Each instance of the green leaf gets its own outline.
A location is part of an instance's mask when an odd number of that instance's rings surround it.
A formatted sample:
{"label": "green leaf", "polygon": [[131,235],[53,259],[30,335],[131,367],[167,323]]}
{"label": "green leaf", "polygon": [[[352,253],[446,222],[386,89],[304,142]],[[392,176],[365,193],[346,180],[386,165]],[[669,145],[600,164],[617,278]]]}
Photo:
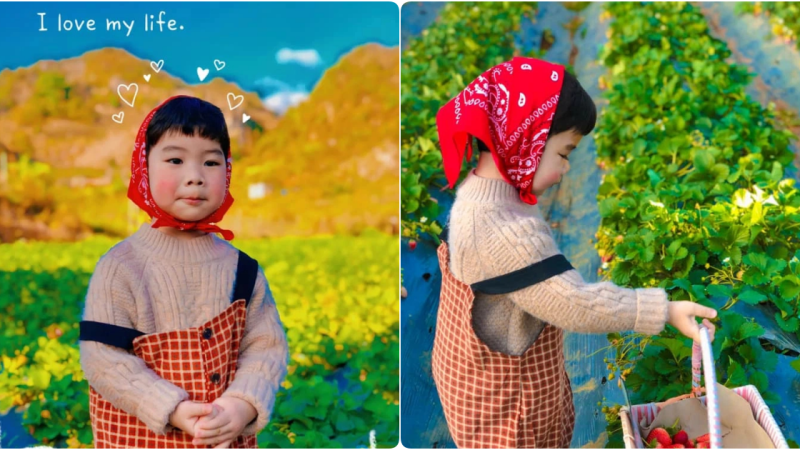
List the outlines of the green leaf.
{"label": "green leaf", "polygon": [[678,287],[688,292],[689,291],[691,290],[691,286],[690,282],[686,279],[684,278],[680,278],[682,279],[673,279],[672,282],[672,287],[667,290],[671,290],[675,288],[673,287]]}
{"label": "green leaf", "polygon": [[800,329],[800,320],[796,317],[791,317],[786,320],[782,317],[780,313],[776,312],[775,317],[778,324],[781,329],[787,332],[794,333]]}
{"label": "green leaf", "polygon": [[754,267],[749,267],[741,279],[746,283],[755,286],[763,285],[769,282],[770,278],[762,273],[758,268]]}
{"label": "green leaf", "polygon": [[751,374],[749,379],[749,383],[755,386],[759,392],[765,392],[768,388],[769,384],[767,376],[764,372],[760,371],[756,371]]}
{"label": "green leaf", "polygon": [[760,325],[754,322],[748,322],[741,325],[739,329],[738,336],[739,340],[745,340],[751,337],[757,337],[763,335],[765,331]]}
{"label": "green leaf", "polygon": [[682,341],[676,339],[670,338],[662,338],[652,342],[656,345],[660,345],[668,349],[674,358],[679,362],[691,355],[691,348],[687,347]]}
{"label": "green leaf", "polygon": [[767,299],[767,296],[759,292],[748,286],[746,286],[738,296],[738,299],[750,304],[754,305],[759,303]]}
{"label": "green leaf", "polygon": [[602,200],[598,205],[598,210],[601,217],[608,217],[612,216],[615,212],[619,210],[619,200],[614,197],[609,197]]}
{"label": "green leaf", "polygon": [[743,257],[743,262],[746,264],[758,268],[762,272],[766,271],[768,262],[767,256],[761,253],[749,253]]}
{"label": "green leaf", "polygon": [[730,298],[732,295],[732,286],[726,285],[709,285],[707,288],[707,292],[709,296]]}
{"label": "green leaf", "polygon": [[799,358],[795,360],[791,362],[790,361],[790,366],[796,370],[798,372],[800,372],[800,358]]}
{"label": "green leaf", "polygon": [[355,428],[355,424],[352,418],[345,413],[340,411],[337,415],[336,413],[335,426],[336,429],[343,432],[352,430]]}
{"label": "green leaf", "polygon": [[800,287],[792,280],[788,279],[784,279],[779,286],[779,290],[781,295],[785,300],[790,301],[797,297],[800,292]]}
{"label": "green leaf", "polygon": [[744,370],[738,362],[733,359],[729,357],[728,378],[725,384],[725,386],[730,388],[744,386],[747,382],[746,374]]}
{"label": "green leaf", "polygon": [[754,202],[753,208],[751,214],[750,225],[756,225],[763,217],[763,208],[761,202]]}
{"label": "green leaf", "polygon": [[698,170],[700,172],[704,172],[708,171],[711,166],[715,164],[715,159],[712,155],[707,152],[703,151],[699,151],[695,154],[694,161],[694,165]]}
{"label": "green leaf", "polygon": [[676,372],[676,368],[674,365],[674,361],[665,359],[658,359],[655,364],[655,368],[658,373],[662,375],[668,376]]}

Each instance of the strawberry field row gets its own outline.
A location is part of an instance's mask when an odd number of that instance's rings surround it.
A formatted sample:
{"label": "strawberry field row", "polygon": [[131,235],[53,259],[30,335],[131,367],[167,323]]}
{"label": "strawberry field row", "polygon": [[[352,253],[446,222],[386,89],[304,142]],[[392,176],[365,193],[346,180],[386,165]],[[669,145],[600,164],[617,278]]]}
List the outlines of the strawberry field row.
{"label": "strawberry field row", "polygon": [[[744,93],[751,78],[745,68],[725,62],[730,53],[725,44],[711,37],[705,19],[691,3],[609,3],[606,15],[611,17],[610,38],[600,58],[609,71],[600,84],[607,87],[608,104],[601,113],[596,134],[599,163],[609,169],[598,191],[598,205],[602,219],[597,246],[609,279],[622,286],[666,288],[672,299],[689,299],[720,309],[714,352],[717,362],[717,379],[728,386],[755,385],[770,404],[781,400],[770,390],[766,374],[774,370],[778,357],[770,347],[762,344],[763,327],[731,309],[738,302],[751,303],[771,312],[782,331],[799,336],[798,300],[800,292],[800,199],[792,179],[783,179],[784,169],[794,158],[788,146],[793,135],[776,127],[773,104],[764,108]],[[669,328],[658,337],[608,335],[616,354],[608,369],[624,377],[636,403],[664,400],[690,391],[691,341]],[[615,409],[607,409],[611,434],[610,445],[619,440]]]}

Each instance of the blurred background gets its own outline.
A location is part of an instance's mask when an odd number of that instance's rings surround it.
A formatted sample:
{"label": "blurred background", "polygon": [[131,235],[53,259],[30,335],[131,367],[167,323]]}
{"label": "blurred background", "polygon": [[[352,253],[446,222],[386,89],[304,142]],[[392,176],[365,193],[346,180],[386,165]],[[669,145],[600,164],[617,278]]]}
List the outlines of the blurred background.
{"label": "blurred background", "polygon": [[[144,115],[168,97],[179,94],[196,96],[217,105],[226,116],[234,159],[231,192],[236,201],[220,225],[237,233],[233,244],[257,258],[271,283],[287,331],[292,358],[290,374],[279,396],[271,424],[258,436],[261,447],[395,446],[398,440],[398,207],[399,11],[394,3],[230,3],[2,3],[0,13],[7,21],[0,34],[4,46],[0,52],[0,446],[44,445],[77,447],[91,445],[86,381],[82,379],[77,350],[78,326],[87,284],[97,260],[112,246],[135,231],[147,218],[126,196],[134,138]],[[122,100],[117,86],[139,86],[132,106]],[[241,107],[230,109],[227,94],[244,97]],[[175,21],[172,30],[159,31],[158,18]],[[107,20],[124,22],[133,27],[107,30]],[[95,21],[95,31],[87,29],[89,19]],[[121,124],[111,118],[123,112]],[[197,72],[209,70],[203,81]]]}

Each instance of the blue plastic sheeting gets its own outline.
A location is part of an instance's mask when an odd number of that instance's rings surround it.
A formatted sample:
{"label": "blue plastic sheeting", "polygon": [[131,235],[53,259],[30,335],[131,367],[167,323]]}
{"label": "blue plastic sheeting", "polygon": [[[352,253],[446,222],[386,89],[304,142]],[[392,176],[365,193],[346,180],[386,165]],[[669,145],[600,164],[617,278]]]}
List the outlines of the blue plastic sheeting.
{"label": "blue plastic sheeting", "polygon": [[[407,448],[453,448],[431,373],[430,356],[434,336],[441,278],[433,242],[424,241],[412,252],[404,243],[401,253],[404,283],[409,295],[401,303],[401,359],[402,363],[401,410],[401,440]],[[559,186],[551,188],[540,200],[541,211],[548,220],[559,225],[552,230],[561,250],[588,282],[597,281],[597,269],[601,263],[592,242],[599,225],[596,196],[601,174],[595,162],[595,147],[591,136],[586,136],[571,157],[571,170]],[[568,333],[565,342],[568,372],[572,381],[576,408],[576,428],[571,447],[601,447],[605,442],[605,419],[598,404],[605,396],[616,401],[622,401],[616,384],[603,382],[607,372],[601,352],[592,357],[588,355],[609,344],[603,335],[584,335]],[[544,29],[549,27],[556,41],[545,56],[548,61],[566,64],[572,48],[568,32],[563,26],[577,15],[557,3],[540,3],[534,23],[524,23],[516,40],[523,49],[537,48]],[[598,77],[606,70],[597,63],[598,52],[606,40],[607,23],[599,23],[602,4],[594,4],[579,14],[585,18],[586,35],[582,39],[578,31],[574,44],[580,49],[574,64],[579,80],[600,107]],[[451,206],[451,198],[434,193],[445,211]],[[415,3],[403,7],[404,14],[412,14]],[[448,213],[444,212],[437,220],[444,222]]]}
{"label": "blue plastic sheeting", "polygon": [[[764,105],[770,102],[776,103],[779,107],[796,113],[800,111],[800,53],[794,43],[787,44],[771,36],[771,26],[767,18],[762,15],[757,17],[750,14],[738,15],[735,11],[736,3],[724,3],[704,2],[698,4],[709,23],[712,36],[725,42],[732,51],[735,62],[747,66],[750,72],[758,76],[747,87],[747,92],[750,97]],[[796,140],[791,146],[796,156],[794,166],[788,167],[786,175],[800,181],[800,144]],[[795,127],[795,134],[800,130]]]}
{"label": "blue plastic sheeting", "polygon": [[35,446],[39,442],[31,436],[22,424],[23,411],[17,412],[13,409],[4,415],[0,415],[0,448],[21,448]]}

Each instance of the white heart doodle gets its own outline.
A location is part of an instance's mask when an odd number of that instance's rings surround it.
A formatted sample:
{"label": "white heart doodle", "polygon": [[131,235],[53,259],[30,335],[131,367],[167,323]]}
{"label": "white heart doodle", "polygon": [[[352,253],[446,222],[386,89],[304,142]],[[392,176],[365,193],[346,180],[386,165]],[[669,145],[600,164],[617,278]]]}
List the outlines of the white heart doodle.
{"label": "white heart doodle", "polygon": [[[123,102],[127,104],[132,107],[134,106],[135,99],[138,92],[138,84],[132,83],[126,86],[122,84],[118,86],[117,92]],[[133,88],[133,97],[130,102],[124,97],[121,91],[122,88],[125,88],[126,92],[130,92],[131,88]]]}
{"label": "white heart doodle", "polygon": [[112,116],[112,120],[117,123],[120,124],[122,124],[124,117],[124,112],[119,112],[119,113]]}
{"label": "white heart doodle", "polygon": [[198,67],[197,70],[197,74],[201,82],[206,78],[209,72],[209,69],[204,69],[200,67]]}
{"label": "white heart doodle", "polygon": [[243,114],[242,123],[245,123],[250,120],[251,116],[250,116],[245,113]]}
{"label": "white heart doodle", "polygon": [[159,60],[158,62],[152,61],[151,61],[150,65],[153,70],[157,73],[159,73],[164,64],[164,60]]}
{"label": "white heart doodle", "polygon": [[[237,96],[232,93],[228,93],[227,96],[227,100],[231,111],[235,109],[241,105],[243,103],[244,99],[243,95],[241,95]],[[234,105],[232,101],[234,100],[238,100],[238,102]]]}
{"label": "white heart doodle", "polygon": [[143,77],[148,83],[151,77],[151,74],[146,74],[148,75],[144,75]]}
{"label": "white heart doodle", "polygon": [[225,67],[226,63],[223,61],[219,60],[215,60],[214,63],[215,67],[217,71],[221,70]]}

